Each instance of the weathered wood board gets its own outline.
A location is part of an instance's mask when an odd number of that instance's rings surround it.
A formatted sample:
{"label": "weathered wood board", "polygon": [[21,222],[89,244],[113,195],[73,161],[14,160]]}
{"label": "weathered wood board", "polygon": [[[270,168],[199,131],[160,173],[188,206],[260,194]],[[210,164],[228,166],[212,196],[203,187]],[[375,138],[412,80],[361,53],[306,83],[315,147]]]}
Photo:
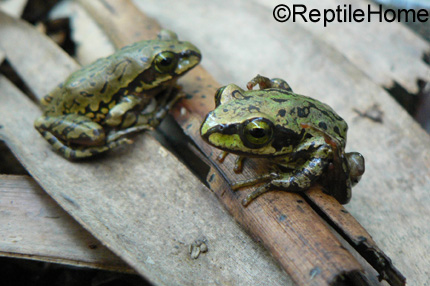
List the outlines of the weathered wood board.
{"label": "weathered wood board", "polygon": [[[310,21],[306,23],[298,17],[297,24],[311,32],[312,36],[330,45],[376,83],[383,87],[390,88],[397,83],[410,93],[415,94],[419,92],[418,80],[430,81],[430,66],[424,62],[424,53],[430,53],[429,43],[413,32],[404,25],[395,21],[391,23],[378,21],[378,15],[372,15],[372,22],[352,23],[346,22],[342,15],[343,22],[332,21],[325,28],[322,20],[316,24]],[[378,11],[380,7],[371,1],[345,0],[307,0],[306,4],[307,10],[314,9],[330,9],[335,10],[338,6],[346,12],[349,6],[353,9],[360,9],[367,12],[369,4],[372,11]],[[260,5],[268,9],[273,9],[280,1],[272,0],[254,0],[255,5]]]}
{"label": "weathered wood board", "polygon": [[[304,242],[303,246],[310,247],[315,252],[320,253],[320,257],[329,257],[333,261],[329,263],[324,263],[325,259],[322,260],[319,267],[314,264],[315,255],[307,256],[309,255],[300,255],[300,253],[305,254],[302,250],[297,249],[298,253],[292,256],[304,261],[301,263],[297,262],[293,264],[297,270],[289,272],[295,276],[300,272],[303,278],[301,279],[309,280],[309,277],[315,283],[320,283],[325,280],[329,281],[335,278],[334,269],[338,269],[339,274],[356,269],[361,266],[348,254],[330,233],[328,229],[325,230],[325,235],[328,235],[327,239],[323,239],[323,236],[319,237],[306,235],[307,231],[302,234],[308,237]],[[25,59],[27,55],[21,51],[21,53],[11,49],[10,42],[8,41],[3,41],[3,45],[8,51],[9,58],[12,62],[23,75],[26,76],[26,80],[32,87],[37,94],[37,96],[40,96],[40,87],[43,91],[45,87],[34,81],[34,78],[30,77],[27,80],[28,72],[25,65]],[[319,218],[315,216],[312,210],[308,207],[305,213],[309,213],[309,216],[301,214],[302,219],[297,219],[298,222],[307,222],[308,227],[301,228],[305,230],[318,226],[322,227],[320,231],[323,231],[325,227]],[[262,213],[260,213],[260,227],[267,228],[266,219],[263,218]],[[303,230],[293,228],[292,233],[298,232],[298,240],[300,240]],[[281,257],[284,265],[290,265],[286,256],[282,255]],[[49,190],[55,195],[61,194],[64,190]],[[277,248],[282,252],[285,252],[284,248],[280,242],[276,243],[280,245]],[[279,237],[279,234],[274,233],[267,237],[273,236],[272,239]],[[329,243],[323,247],[321,247],[325,241],[333,241],[332,245]],[[89,227],[93,232],[92,221],[87,221]],[[36,41],[38,40],[36,35],[27,35]],[[269,246],[277,241],[264,241]],[[120,252],[121,252],[115,244],[110,247]],[[20,157],[24,162],[28,162],[26,156]],[[85,215],[85,211],[78,218],[80,221]],[[15,30],[16,34],[22,34],[23,31]],[[352,264],[346,263],[348,259],[352,261]],[[283,229],[283,232],[288,231],[289,227]],[[21,149],[21,146],[13,146],[17,149]],[[273,232],[273,227],[266,229]],[[278,209],[286,207],[281,204]],[[283,239],[283,244],[289,241],[284,239]],[[313,269],[319,269],[316,273]],[[58,59],[60,59],[60,55],[57,55]],[[283,193],[285,197],[288,193]],[[303,262],[307,264],[305,268]],[[273,220],[270,216],[269,221]],[[37,53],[41,53],[40,49]]]}
{"label": "weathered wood board", "polygon": [[[355,68],[338,55],[335,49],[311,39],[312,35],[299,27],[274,23],[270,9],[263,10],[248,6],[244,3],[224,5],[211,4],[207,7],[192,1],[185,2],[169,11],[162,9],[163,1],[155,1],[145,5],[145,11],[150,11],[166,26],[170,26],[185,38],[190,39],[205,51],[206,60],[203,64],[209,64],[214,67],[216,78],[226,83],[233,82],[242,85],[258,72],[271,76],[282,76],[289,80],[296,92],[309,94],[321,98],[330,103],[351,123],[350,141],[356,149],[366,154],[370,168],[362,183],[355,189],[353,200],[348,209],[369,229],[383,249],[390,254],[394,261],[412,282],[425,282],[427,277],[423,271],[428,268],[428,261],[416,260],[407,250],[405,262],[401,253],[403,249],[402,242],[406,240],[416,246],[422,241],[412,233],[429,233],[428,227],[420,217],[428,215],[423,198],[428,187],[428,180],[426,176],[428,172],[428,138],[389,98],[386,94]],[[374,102],[371,95],[377,95],[384,113],[384,125],[379,125],[357,117],[352,111],[353,107],[364,110]],[[428,251],[425,241],[416,251]],[[396,198],[404,202],[403,207],[395,203]],[[391,142],[399,142],[395,148],[389,146]],[[271,58],[273,54],[286,56],[286,58],[275,57]],[[192,9],[183,9],[190,6],[188,2],[194,5]],[[420,157],[419,151],[424,152],[424,159]],[[415,156],[414,161],[408,159],[410,155]],[[405,193],[404,188],[411,191]],[[317,48],[322,45],[322,51]]]}
{"label": "weathered wood board", "polygon": [[[273,77],[285,78],[297,93],[311,95],[331,105],[349,123],[350,129],[347,149],[360,151],[367,159],[367,172],[360,183],[354,188],[352,201],[346,207],[364,226],[372,235],[379,246],[392,258],[394,263],[407,278],[411,285],[423,285],[429,282],[428,270],[430,261],[419,253],[428,253],[430,249],[428,238],[430,233],[429,217],[430,163],[430,138],[398,104],[371,78],[326,42],[322,42],[300,24],[288,23],[281,24],[274,21],[271,9],[247,2],[217,1],[203,4],[198,1],[186,1],[175,3],[160,1],[135,2],[147,13],[159,20],[164,27],[174,29],[183,37],[189,39],[204,51],[203,65],[223,84],[233,82],[242,86],[257,73]],[[379,56],[402,57],[403,53],[415,54],[416,60],[405,64],[415,66],[425,51],[422,41],[409,45],[409,39],[415,39],[414,33],[396,24],[402,32],[396,33],[397,29],[388,30],[387,34],[369,33],[356,37],[355,41],[361,41],[361,37],[376,38],[386,37],[402,48],[390,48]],[[383,112],[383,124],[359,116],[352,109],[365,110],[376,102]],[[368,65],[378,66],[379,62],[368,61]],[[419,76],[425,79],[429,75],[423,74]],[[383,64],[380,69],[390,68]],[[168,4],[171,9],[162,9]]]}
{"label": "weathered wood board", "polygon": [[[258,200],[250,206],[244,209],[240,203],[241,197],[246,192],[238,192],[233,196],[224,180],[234,180],[237,175],[233,175],[227,161],[223,165],[223,174],[217,175],[217,172],[210,172],[210,186],[224,205],[240,224],[244,226],[255,239],[262,242],[298,284],[307,285],[311,283],[324,285],[335,278],[337,274],[355,273],[360,267],[350,254],[346,253],[343,248],[339,249],[340,244],[307,203],[303,201],[301,197],[294,194],[284,192],[278,193],[273,197],[265,196],[266,205]],[[128,1],[114,2],[90,2],[80,1],[97,20],[105,31],[119,30],[124,27],[124,32],[119,34],[109,33],[117,47],[148,37],[155,37],[155,33],[160,29],[155,22],[129,6]],[[179,104],[180,113],[175,113],[175,117],[184,130],[208,157],[213,157],[213,149],[202,142],[198,133],[200,123],[203,117],[208,111],[213,102],[209,97],[204,100],[199,96],[195,96],[184,104]],[[194,94],[213,94],[215,86],[220,85],[203,69],[198,67],[191,72],[195,78],[189,85]],[[127,27],[128,22],[123,22],[122,12],[142,23],[144,18],[148,25],[136,25],[131,28]],[[249,175],[257,169],[266,170],[255,165],[245,172]],[[291,207],[290,203],[298,202],[297,208]],[[370,236],[364,231],[362,237]],[[372,272],[366,269],[366,274]],[[292,218],[285,221],[285,217]],[[357,222],[350,220],[353,224]]]}
{"label": "weathered wood board", "polygon": [[34,259],[44,261],[116,271],[128,272],[134,271],[85,230],[53,200],[43,191],[31,177],[23,176],[0,175],[0,226],[0,256]]}
{"label": "weathered wood board", "polygon": [[[21,142],[33,142],[39,135],[32,129],[32,121],[40,112],[38,108],[11,86],[4,78],[1,87],[3,104],[1,114],[7,114],[7,110],[20,110],[12,116],[2,117],[1,136],[20,159],[25,157],[24,164],[46,190],[62,190],[50,194],[86,227],[90,227],[93,233],[125,260],[141,274],[160,284],[185,284],[191,281],[196,284],[218,283],[246,284],[259,280],[276,285],[292,283],[262,248],[254,249],[253,243],[216,203],[210,192],[195,179],[188,170],[147,134],[134,144],[142,148],[133,149],[141,155],[120,152],[106,161],[75,163],[68,162],[47,148],[46,142],[40,141],[39,152],[36,145],[24,146]],[[189,257],[188,248],[196,239],[205,238],[210,245],[209,255],[202,255],[197,262]],[[244,248],[231,254],[231,247],[235,248],[245,242]],[[46,85],[35,85],[38,97]],[[268,265],[262,265],[258,252],[265,258]],[[239,231],[228,235],[226,231],[230,227]],[[246,266],[259,268],[250,273],[246,270]],[[199,195],[212,197],[212,201],[205,198],[199,201]],[[43,56],[45,63],[56,64]],[[117,161],[116,166],[109,163],[109,160]],[[237,263],[245,266],[237,270]],[[215,229],[213,223],[222,225]],[[51,86],[55,83],[56,78],[52,78]],[[178,218],[172,225],[171,218]],[[7,25],[2,25],[4,29],[11,28]],[[84,169],[86,164],[92,171]],[[119,191],[120,186],[124,186],[124,190]],[[240,262],[240,257],[244,257],[244,261]],[[126,161],[118,161],[119,157]],[[147,174],[142,177],[140,172]],[[133,166],[130,171],[127,166]],[[40,76],[40,72],[33,75]],[[224,219],[217,218],[224,215]],[[21,128],[27,131],[22,133]]]}
{"label": "weathered wood board", "polygon": [[[10,110],[14,110],[14,116],[2,118],[0,136],[18,157],[27,158],[25,165],[45,190],[62,189],[63,193],[51,193],[52,197],[87,229],[90,223],[92,233],[120,256],[132,267],[151,281],[160,285],[171,284],[188,284],[191,280],[197,285],[205,285],[213,283],[247,285],[253,281],[275,285],[291,285],[289,279],[277,265],[265,250],[255,244],[219,205],[213,195],[180,163],[153,139],[148,135],[137,137],[134,148],[126,148],[111,155],[94,161],[76,163],[68,162],[47,148],[46,144],[32,128],[33,120],[40,112],[37,107],[16,89],[6,79],[0,78],[1,101],[0,114],[8,114]],[[190,243],[203,238],[208,241],[209,253],[201,255],[197,260],[191,259],[188,251]],[[32,142],[31,148],[15,148],[20,142]],[[15,132],[14,128],[21,128],[21,132]],[[103,212],[110,214],[102,217]],[[60,171],[67,168],[67,173]]]}
{"label": "weathered wood board", "polygon": [[6,0],[0,2],[0,10],[7,12],[10,15],[16,16],[20,16],[22,13],[24,9],[26,4],[27,4],[28,0]]}

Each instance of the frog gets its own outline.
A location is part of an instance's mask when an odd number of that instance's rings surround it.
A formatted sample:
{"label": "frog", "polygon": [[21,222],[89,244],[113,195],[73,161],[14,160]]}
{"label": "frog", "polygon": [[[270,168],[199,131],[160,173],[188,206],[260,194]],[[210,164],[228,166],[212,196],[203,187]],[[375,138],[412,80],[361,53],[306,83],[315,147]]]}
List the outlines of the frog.
{"label": "frog", "polygon": [[201,57],[201,52],[196,46],[189,42],[179,40],[177,34],[168,30],[162,30],[156,39],[140,41],[124,47],[108,57],[101,58],[69,75],[64,82],[55,87],[51,92],[41,99],[42,115],[34,121],[34,125],[36,129],[48,143],[64,157],[71,160],[87,158],[100,154],[124,144],[130,144],[134,142],[129,138],[132,134],[157,127],[168,112],[185,94],[177,83],[178,78],[182,76],[199,64]]}
{"label": "frog", "polygon": [[[215,109],[208,113],[201,125],[200,132],[202,139],[211,145],[224,151],[219,158],[221,162],[227,154],[232,153],[238,155],[235,170],[240,173],[242,169],[243,158],[264,158],[269,162],[273,170],[256,177],[232,183],[231,187],[233,191],[250,186],[259,185],[254,191],[244,197],[241,203],[245,206],[261,195],[270,191],[277,190],[300,193],[304,192],[316,183],[320,183],[324,188],[325,192],[334,197],[339,203],[344,204],[349,202],[352,194],[351,189],[361,178],[365,170],[365,163],[364,158],[359,152],[345,152],[348,125],[330,106],[314,98],[294,93],[286,80],[258,75],[248,82],[246,90],[234,84],[229,84],[218,89],[215,94]],[[260,89],[254,89],[258,84]]]}

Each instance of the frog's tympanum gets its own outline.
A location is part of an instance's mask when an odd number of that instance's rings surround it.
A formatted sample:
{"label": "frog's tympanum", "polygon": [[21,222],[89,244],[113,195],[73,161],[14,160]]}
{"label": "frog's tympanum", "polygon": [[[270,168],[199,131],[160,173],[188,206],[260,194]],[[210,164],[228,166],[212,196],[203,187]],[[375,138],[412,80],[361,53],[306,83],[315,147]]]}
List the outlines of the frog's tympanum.
{"label": "frog's tympanum", "polygon": [[35,121],[35,127],[48,142],[65,157],[69,159],[90,157],[109,150],[122,144],[132,142],[127,135],[157,126],[171,108],[183,95],[176,83],[177,79],[198,64],[201,58],[200,52],[195,46],[188,42],[179,41],[175,33],[164,30],[156,40],[141,41],[125,47],[106,58],[102,58],[87,66],[71,74],[65,81],[44,97],[41,102],[43,109],[43,115]]}
{"label": "frog's tympanum", "polygon": [[[246,205],[261,194],[275,189],[296,192],[306,191],[314,182],[319,182],[325,187],[327,192],[333,196],[343,205],[351,199],[351,187],[358,182],[364,172],[364,157],[358,152],[345,153],[347,126],[346,122],[329,106],[319,101],[306,96],[295,94],[283,79],[269,79],[258,75],[248,83],[248,90],[244,90],[233,84],[222,87],[218,90],[215,96],[216,109],[208,114],[201,127],[201,134],[205,141],[219,149],[239,155],[237,170],[241,170],[241,164],[243,157],[263,157],[274,163],[275,172],[269,173],[256,178],[237,182],[232,185],[233,190],[257,184],[264,183],[244,199],[243,204]],[[261,90],[252,90],[258,84]]]}

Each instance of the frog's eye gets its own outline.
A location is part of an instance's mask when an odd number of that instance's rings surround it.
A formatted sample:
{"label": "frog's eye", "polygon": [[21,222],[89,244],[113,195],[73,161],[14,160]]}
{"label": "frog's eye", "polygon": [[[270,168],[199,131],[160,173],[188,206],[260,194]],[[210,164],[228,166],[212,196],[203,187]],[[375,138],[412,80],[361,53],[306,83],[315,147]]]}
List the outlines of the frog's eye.
{"label": "frog's eye", "polygon": [[161,73],[165,73],[174,71],[177,65],[178,61],[177,57],[176,57],[175,53],[168,51],[167,51],[157,54],[154,60],[156,70]]}
{"label": "frog's eye", "polygon": [[218,107],[221,103],[221,98],[223,91],[224,93],[225,87],[226,86],[224,86],[220,88],[216,91],[215,96],[215,106]]}
{"label": "frog's eye", "polygon": [[267,144],[272,139],[273,133],[273,124],[266,119],[262,118],[256,118],[246,121],[243,125],[241,134],[241,138],[245,146],[251,148],[259,148]]}

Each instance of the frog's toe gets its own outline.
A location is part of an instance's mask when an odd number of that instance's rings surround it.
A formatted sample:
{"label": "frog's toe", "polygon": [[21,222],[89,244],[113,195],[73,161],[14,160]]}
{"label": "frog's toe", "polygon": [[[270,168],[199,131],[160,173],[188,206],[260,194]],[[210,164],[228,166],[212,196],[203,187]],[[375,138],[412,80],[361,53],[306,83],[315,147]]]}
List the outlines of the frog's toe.
{"label": "frog's toe", "polygon": [[239,156],[239,158],[238,156],[235,163],[235,167],[233,169],[234,172],[238,174],[238,173],[242,173],[243,169],[244,160],[247,158],[243,156]]}
{"label": "frog's toe", "polygon": [[224,151],[217,156],[217,161],[221,163],[223,163],[225,159],[228,155],[229,153],[226,151]]}
{"label": "frog's toe", "polygon": [[134,141],[128,138],[121,138],[114,141],[109,142],[107,145],[108,148],[111,149],[112,149],[124,144],[132,144]]}
{"label": "frog's toe", "polygon": [[247,187],[253,186],[264,182],[270,181],[272,178],[271,174],[267,174],[259,177],[241,181],[236,182],[232,184],[231,183],[231,188],[234,192],[235,191],[242,188]]}
{"label": "frog's toe", "polygon": [[269,78],[262,76],[258,74],[258,75],[253,78],[252,80],[247,83],[247,88],[248,90],[252,90],[256,85],[259,85],[260,89],[261,90],[266,89],[271,87],[271,81]]}
{"label": "frog's toe", "polygon": [[231,184],[231,187],[233,191],[235,191],[242,188],[255,185],[255,184],[259,184],[257,183],[259,182],[254,179],[248,179],[250,180],[246,180],[238,181],[236,182]]}
{"label": "frog's toe", "polygon": [[236,165],[233,169],[233,171],[237,174],[238,174],[242,173],[243,169],[242,163],[241,165]]}
{"label": "frog's toe", "polygon": [[265,174],[261,176],[254,178],[246,180],[236,182],[232,184],[231,185],[232,190],[236,191],[237,190],[241,188],[255,185],[261,183],[273,180],[274,179],[279,177],[279,175],[277,174],[271,173],[269,174]]}
{"label": "frog's toe", "polygon": [[269,183],[262,186],[258,187],[255,191],[250,194],[249,194],[242,200],[242,204],[245,206],[249,205],[252,201],[261,195],[272,190],[273,189],[271,184]]}

